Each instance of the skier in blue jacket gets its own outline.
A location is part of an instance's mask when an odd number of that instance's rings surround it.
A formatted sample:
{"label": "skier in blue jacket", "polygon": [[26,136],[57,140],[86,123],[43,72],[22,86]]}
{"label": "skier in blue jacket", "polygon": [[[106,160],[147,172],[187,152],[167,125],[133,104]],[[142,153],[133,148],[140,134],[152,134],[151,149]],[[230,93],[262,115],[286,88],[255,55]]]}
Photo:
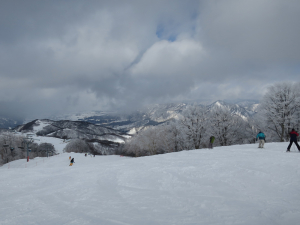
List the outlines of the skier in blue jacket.
{"label": "skier in blue jacket", "polygon": [[260,131],[257,135],[256,138],[257,139],[259,139],[259,147],[257,148],[263,148],[264,146],[265,141],[265,137],[266,137],[264,133]]}

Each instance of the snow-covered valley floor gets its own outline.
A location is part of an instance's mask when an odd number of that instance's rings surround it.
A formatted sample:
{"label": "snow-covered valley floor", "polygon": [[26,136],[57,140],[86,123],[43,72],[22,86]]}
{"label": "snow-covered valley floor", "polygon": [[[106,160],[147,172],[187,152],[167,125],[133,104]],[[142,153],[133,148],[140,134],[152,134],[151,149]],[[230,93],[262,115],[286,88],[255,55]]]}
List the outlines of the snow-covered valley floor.
{"label": "snow-covered valley floor", "polygon": [[[300,224],[300,154],[293,149],[295,153],[285,153],[287,143],[267,143],[264,149],[258,149],[256,145],[244,145],[224,147],[218,147],[211,150],[206,149],[186,151],[148,157],[134,158],[115,156],[106,156],[86,157],[82,154],[74,154],[65,153],[49,158],[37,158],[26,163],[25,159],[12,162],[0,167],[0,225],[86,225],[90,224],[105,225],[183,225],[208,224],[291,225]],[[70,168],[68,158],[70,154],[75,160],[75,164]]]}

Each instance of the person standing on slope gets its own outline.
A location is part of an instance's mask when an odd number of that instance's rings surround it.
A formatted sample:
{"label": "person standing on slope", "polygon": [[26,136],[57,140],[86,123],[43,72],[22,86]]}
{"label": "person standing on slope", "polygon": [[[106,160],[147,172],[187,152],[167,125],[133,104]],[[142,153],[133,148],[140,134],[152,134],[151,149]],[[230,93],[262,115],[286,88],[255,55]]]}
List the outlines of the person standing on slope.
{"label": "person standing on slope", "polygon": [[215,138],[216,137],[212,136],[210,137],[209,148],[212,149],[213,149],[213,145]]}
{"label": "person standing on slope", "polygon": [[290,152],[290,149],[293,143],[294,142],[300,152],[300,148],[297,141],[297,137],[300,135],[293,129],[292,130],[289,134],[290,136],[290,143],[287,149],[287,152]]}
{"label": "person standing on slope", "polygon": [[259,147],[257,148],[263,148],[264,146],[265,140],[265,136],[266,138],[265,134],[260,131],[257,135],[256,138],[257,139],[259,139]]}
{"label": "person standing on slope", "polygon": [[68,166],[72,166],[74,162],[74,158],[72,158],[70,162],[70,165]]}

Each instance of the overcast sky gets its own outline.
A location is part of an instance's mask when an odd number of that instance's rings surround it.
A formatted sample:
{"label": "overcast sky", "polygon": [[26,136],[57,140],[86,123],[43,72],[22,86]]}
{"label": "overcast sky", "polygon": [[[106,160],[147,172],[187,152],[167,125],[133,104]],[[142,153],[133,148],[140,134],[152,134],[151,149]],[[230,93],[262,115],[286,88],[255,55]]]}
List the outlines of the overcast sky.
{"label": "overcast sky", "polygon": [[0,115],[18,118],[35,117],[44,117],[48,115],[91,110],[123,110],[134,109],[146,104],[203,99],[260,99],[268,86],[281,81],[300,81],[300,0],[294,0],[197,0],[117,0],[42,0],[2,0],[0,4]]}

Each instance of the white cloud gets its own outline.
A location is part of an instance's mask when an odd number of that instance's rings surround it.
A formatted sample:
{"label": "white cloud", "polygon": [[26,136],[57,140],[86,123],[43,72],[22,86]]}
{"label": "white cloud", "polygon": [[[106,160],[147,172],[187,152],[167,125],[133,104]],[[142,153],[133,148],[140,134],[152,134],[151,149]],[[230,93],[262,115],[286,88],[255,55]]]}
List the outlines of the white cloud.
{"label": "white cloud", "polygon": [[205,53],[201,44],[193,40],[189,39],[183,39],[175,42],[171,42],[164,40],[157,42],[150,47],[144,54],[140,61],[131,69],[132,75],[136,77],[146,76],[157,77],[163,77],[167,76],[171,78],[173,76],[185,76],[194,75],[193,72],[189,74],[194,68],[199,66],[203,57],[205,57]]}

